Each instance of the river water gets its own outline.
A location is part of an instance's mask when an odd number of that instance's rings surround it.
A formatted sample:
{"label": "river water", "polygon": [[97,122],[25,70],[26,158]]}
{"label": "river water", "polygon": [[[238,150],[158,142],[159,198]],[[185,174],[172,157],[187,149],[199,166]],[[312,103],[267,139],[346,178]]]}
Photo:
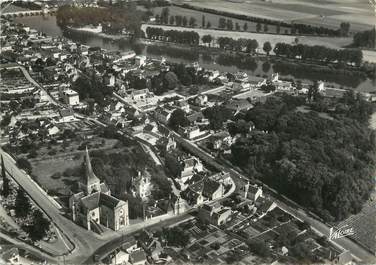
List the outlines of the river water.
{"label": "river water", "polygon": [[305,82],[311,82],[314,80],[323,80],[327,83],[335,87],[343,87],[352,88],[364,92],[372,92],[376,93],[376,81],[357,77],[351,77],[344,75],[327,74],[324,76],[320,73],[313,73],[309,71],[300,71],[293,69],[290,71],[283,71],[283,67],[277,63],[272,63],[265,62],[265,59],[249,58],[240,64],[238,59],[228,60],[225,55],[211,54],[199,52],[193,49],[185,49],[177,48],[171,45],[157,45],[150,43],[145,44],[137,43],[133,43],[128,40],[111,40],[98,36],[81,32],[74,32],[62,30],[56,23],[56,17],[52,15],[41,16],[19,17],[15,19],[16,22],[24,24],[30,27],[54,37],[59,37],[63,36],[73,41],[91,46],[96,46],[113,51],[124,51],[133,50],[138,54],[142,54],[152,58],[158,58],[165,57],[168,61],[187,64],[197,62],[204,68],[218,70],[222,72],[230,72],[243,71],[253,76],[269,76],[276,71],[283,72],[280,76],[293,79],[299,79]]}

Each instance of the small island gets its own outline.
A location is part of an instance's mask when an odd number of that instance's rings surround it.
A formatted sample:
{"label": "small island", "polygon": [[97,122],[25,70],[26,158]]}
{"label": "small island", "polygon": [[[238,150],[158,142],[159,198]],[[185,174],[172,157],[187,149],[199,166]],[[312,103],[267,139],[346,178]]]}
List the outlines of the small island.
{"label": "small island", "polygon": [[126,5],[119,7],[109,6],[111,7],[80,7],[64,5],[59,8],[56,15],[57,23],[60,27],[67,29],[84,31],[96,34],[131,36],[139,37],[141,32],[140,28],[142,21],[148,18],[147,12],[139,10],[133,5]]}

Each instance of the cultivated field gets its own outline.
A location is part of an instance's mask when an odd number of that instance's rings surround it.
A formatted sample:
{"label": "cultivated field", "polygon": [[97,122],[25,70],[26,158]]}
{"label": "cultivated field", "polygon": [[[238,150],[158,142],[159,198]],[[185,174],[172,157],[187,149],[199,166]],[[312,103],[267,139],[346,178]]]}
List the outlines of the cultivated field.
{"label": "cultivated field", "polygon": [[290,22],[292,21],[302,23],[326,26],[324,27],[338,28],[341,22],[351,22],[351,31],[359,31],[367,29],[374,25],[376,19],[370,6],[367,0],[283,0],[273,1],[251,0],[240,0],[236,1],[222,0],[191,0],[187,1],[183,0],[176,0],[175,3],[186,3],[198,7],[214,9],[220,11],[231,12],[239,14]]}

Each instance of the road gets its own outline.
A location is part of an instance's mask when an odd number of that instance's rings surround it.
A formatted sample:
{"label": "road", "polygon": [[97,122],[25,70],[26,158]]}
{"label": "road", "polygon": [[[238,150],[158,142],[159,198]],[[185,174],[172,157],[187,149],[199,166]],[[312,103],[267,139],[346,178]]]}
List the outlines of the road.
{"label": "road", "polygon": [[56,100],[37,82],[33,79],[29,73],[23,66],[19,66],[19,67],[23,73],[26,79],[32,84],[36,87],[43,91],[47,94],[48,100],[50,103],[56,106],[61,106],[61,104]]}
{"label": "road", "polygon": [[63,216],[57,208],[35,182],[22,170],[17,167],[12,157],[1,149],[0,152],[2,154],[7,171],[13,178],[28,194],[31,198],[50,218],[57,228],[59,228],[65,235],[75,246],[74,250],[70,253],[66,260],[71,263],[76,264],[80,263],[85,260],[98,248],[106,242],[96,237],[95,234],[80,227],[67,218]]}
{"label": "road", "polygon": [[[132,236],[142,230],[140,229],[146,228],[150,231],[160,229],[171,225],[180,222],[186,221],[193,217],[190,215],[190,211],[177,216],[152,224],[142,226],[137,229],[129,230],[119,235],[119,237],[109,242],[101,247],[95,252],[95,256],[98,256],[98,260],[101,260],[120,247],[122,243]],[[94,261],[94,255],[92,255],[83,263],[86,264],[90,263]]]}
{"label": "road", "polygon": [[[175,137],[175,140],[190,152],[211,166],[221,171],[229,172],[234,181],[238,187],[242,187],[247,183],[248,179],[247,177],[240,173],[234,168],[228,165],[224,166],[223,163],[219,162],[209,154],[194,144],[186,140],[179,135],[172,131]],[[325,224],[307,214],[304,210],[296,207],[296,204],[282,197],[273,190],[266,187],[268,196],[274,200],[282,209],[300,219],[309,223],[314,230],[323,235],[328,236],[330,228]],[[336,239],[333,243],[342,249],[349,250],[356,260],[360,260],[366,263],[372,263],[376,262],[376,257],[369,252],[347,238]],[[265,194],[265,187],[264,192]]]}

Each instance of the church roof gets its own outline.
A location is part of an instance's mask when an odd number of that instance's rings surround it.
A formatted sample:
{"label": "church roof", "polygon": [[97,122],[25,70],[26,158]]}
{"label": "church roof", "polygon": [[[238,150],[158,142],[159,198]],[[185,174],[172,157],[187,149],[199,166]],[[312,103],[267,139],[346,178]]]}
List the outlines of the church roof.
{"label": "church roof", "polygon": [[85,175],[83,179],[83,184],[86,184],[84,185],[89,186],[93,184],[98,183],[100,182],[99,178],[94,174],[92,167],[88,149],[86,148],[84,161],[85,171]]}
{"label": "church roof", "polygon": [[112,196],[102,193],[100,195],[100,199],[99,201],[100,205],[104,205],[108,207],[109,208],[113,208],[117,207],[120,203],[124,203],[124,202]]}
{"label": "church roof", "polygon": [[95,209],[99,207],[99,205],[101,194],[100,192],[97,192],[90,195],[83,197],[81,200],[82,205],[85,209],[90,211],[91,210]]}

